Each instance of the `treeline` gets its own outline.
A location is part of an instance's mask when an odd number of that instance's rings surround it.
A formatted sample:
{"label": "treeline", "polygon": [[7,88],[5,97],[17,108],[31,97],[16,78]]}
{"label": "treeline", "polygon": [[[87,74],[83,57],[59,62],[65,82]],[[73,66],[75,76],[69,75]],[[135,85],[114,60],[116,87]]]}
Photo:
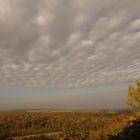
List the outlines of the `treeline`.
{"label": "treeline", "polygon": [[62,132],[62,134],[57,137],[58,140],[61,139],[68,139],[68,137],[75,140],[90,139],[94,138],[99,139],[107,139],[109,134],[115,134],[119,132],[121,128],[123,128],[127,123],[128,118],[130,113],[124,112],[108,113],[110,112],[92,113],[72,112],[68,113],[64,112],[63,113],[57,112],[40,113],[22,112],[10,112],[8,113],[0,113],[0,140],[5,139],[11,137],[19,136],[23,136],[33,134],[37,134],[55,132]]}

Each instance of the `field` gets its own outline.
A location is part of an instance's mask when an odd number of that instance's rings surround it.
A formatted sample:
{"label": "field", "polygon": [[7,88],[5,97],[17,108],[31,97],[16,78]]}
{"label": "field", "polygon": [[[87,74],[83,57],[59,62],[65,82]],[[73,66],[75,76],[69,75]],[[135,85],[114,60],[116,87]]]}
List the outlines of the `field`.
{"label": "field", "polygon": [[22,110],[24,111],[2,112],[0,114],[0,140],[108,140],[109,136],[110,135],[114,135],[119,133],[129,122],[133,113],[129,110],[82,110],[77,111],[67,110]]}

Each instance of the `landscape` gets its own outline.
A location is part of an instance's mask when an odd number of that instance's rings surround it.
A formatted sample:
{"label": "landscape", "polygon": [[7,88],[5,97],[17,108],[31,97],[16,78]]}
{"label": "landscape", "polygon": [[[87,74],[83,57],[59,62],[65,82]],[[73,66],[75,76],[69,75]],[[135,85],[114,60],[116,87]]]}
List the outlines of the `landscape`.
{"label": "landscape", "polygon": [[128,103],[132,109],[118,109],[112,110],[114,109],[106,110],[108,109],[88,110],[69,110],[47,109],[18,110],[12,111],[4,111],[0,113],[0,139],[3,140],[128,140],[126,139],[134,140],[138,140],[140,137],[140,84],[140,80],[137,80],[136,83],[137,87],[130,85],[128,88]]}
{"label": "landscape", "polygon": [[0,0],[0,140],[140,140],[140,0]]}

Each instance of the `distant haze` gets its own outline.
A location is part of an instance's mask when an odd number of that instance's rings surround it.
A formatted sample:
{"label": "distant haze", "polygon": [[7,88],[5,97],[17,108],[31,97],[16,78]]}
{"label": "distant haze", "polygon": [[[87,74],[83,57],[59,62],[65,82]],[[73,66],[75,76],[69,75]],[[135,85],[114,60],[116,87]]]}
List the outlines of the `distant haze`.
{"label": "distant haze", "polygon": [[6,94],[0,97],[0,110],[22,109],[30,109],[28,108],[35,109],[85,109],[100,109],[127,108],[127,89],[128,83],[124,84],[117,84],[113,85],[99,86],[91,88],[85,88],[55,89],[29,89],[21,87],[15,87],[5,88],[7,87],[1,88],[1,91]]}

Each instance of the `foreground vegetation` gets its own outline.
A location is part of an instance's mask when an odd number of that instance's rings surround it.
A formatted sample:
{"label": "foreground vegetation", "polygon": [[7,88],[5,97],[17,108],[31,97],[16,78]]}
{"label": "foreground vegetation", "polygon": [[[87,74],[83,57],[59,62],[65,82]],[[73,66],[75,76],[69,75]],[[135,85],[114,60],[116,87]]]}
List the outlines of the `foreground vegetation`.
{"label": "foreground vegetation", "polygon": [[129,125],[124,128],[123,129],[123,130],[116,135],[113,136],[113,135],[110,136],[110,140],[140,140],[140,118],[137,119],[132,121]]}

